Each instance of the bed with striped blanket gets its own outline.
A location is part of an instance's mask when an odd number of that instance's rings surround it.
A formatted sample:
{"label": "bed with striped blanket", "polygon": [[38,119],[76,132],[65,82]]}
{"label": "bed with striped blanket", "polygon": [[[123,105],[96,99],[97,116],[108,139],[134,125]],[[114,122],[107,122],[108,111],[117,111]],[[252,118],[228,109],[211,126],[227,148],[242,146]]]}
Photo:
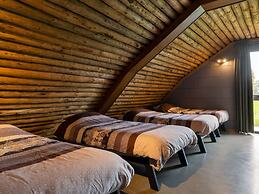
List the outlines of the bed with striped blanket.
{"label": "bed with striped blanket", "polygon": [[160,125],[148,123],[132,122],[119,120],[97,113],[90,113],[81,113],[68,118],[60,125],[55,133],[57,137],[69,142],[106,149],[129,156],[144,157],[150,158],[150,163],[155,169],[159,171],[170,157],[187,146],[196,145],[197,143],[197,138],[194,132],[190,129],[186,127]]}
{"label": "bed with striped blanket", "polygon": [[133,168],[124,160],[117,155],[109,152],[93,148],[88,148],[38,136],[21,130],[11,125],[0,125],[0,193],[16,194],[39,193],[106,193],[110,193],[123,188],[129,184],[134,173]]}
{"label": "bed with striped blanket", "polygon": [[155,107],[154,106],[154,110],[156,110],[160,112],[172,113],[181,114],[193,114],[208,115],[212,115],[216,116],[220,124],[222,124],[227,121],[229,120],[229,115],[227,111],[225,110],[217,109],[213,110],[203,109],[185,108],[176,106],[172,104],[165,103],[160,105],[159,105]]}
{"label": "bed with striped blanket", "polygon": [[164,113],[153,111],[146,109],[135,109],[127,112],[126,113],[123,117],[124,120],[131,121],[139,122],[152,123],[160,124],[185,126],[190,128],[196,133],[201,136],[206,136],[208,135],[219,127],[219,123],[216,117],[212,115],[208,115],[186,114],[180,114],[168,113]]}

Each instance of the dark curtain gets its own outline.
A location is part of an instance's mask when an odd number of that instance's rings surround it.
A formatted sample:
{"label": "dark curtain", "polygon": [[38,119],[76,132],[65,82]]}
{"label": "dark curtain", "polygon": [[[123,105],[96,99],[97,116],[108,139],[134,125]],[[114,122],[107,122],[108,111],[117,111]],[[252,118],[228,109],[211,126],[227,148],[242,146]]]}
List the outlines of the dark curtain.
{"label": "dark curtain", "polygon": [[237,127],[238,131],[242,133],[249,133],[254,132],[253,121],[253,102],[252,79],[252,74],[250,60],[250,55],[248,42],[244,40],[237,42],[236,48],[235,69],[235,77],[236,91],[236,95]]}

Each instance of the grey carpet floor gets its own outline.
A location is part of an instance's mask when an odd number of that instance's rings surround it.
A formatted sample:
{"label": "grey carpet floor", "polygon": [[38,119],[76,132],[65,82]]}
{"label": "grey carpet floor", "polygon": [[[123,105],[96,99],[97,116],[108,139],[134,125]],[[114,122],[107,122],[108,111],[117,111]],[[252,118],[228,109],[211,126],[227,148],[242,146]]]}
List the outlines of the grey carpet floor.
{"label": "grey carpet floor", "polygon": [[[191,154],[199,149],[192,150],[187,150],[188,154],[187,157],[189,164],[187,167],[176,168],[159,173],[158,178],[161,184],[161,188],[159,192],[154,191],[149,188],[148,180],[146,177],[136,174],[131,183],[127,188],[123,190],[123,193],[134,194],[150,194],[154,193],[173,194],[259,194],[259,135],[240,135],[236,134],[226,135],[226,134],[219,138],[217,143],[206,143],[207,153],[205,154]],[[175,166],[178,162],[177,158],[174,158],[168,162],[168,166]],[[210,142],[206,137],[205,141]]]}

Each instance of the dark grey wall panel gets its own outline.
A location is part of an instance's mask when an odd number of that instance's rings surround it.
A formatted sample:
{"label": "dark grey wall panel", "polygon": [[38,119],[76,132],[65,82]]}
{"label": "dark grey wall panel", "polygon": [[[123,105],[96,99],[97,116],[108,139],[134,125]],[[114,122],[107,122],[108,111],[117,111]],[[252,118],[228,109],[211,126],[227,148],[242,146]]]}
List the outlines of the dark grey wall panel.
{"label": "dark grey wall panel", "polygon": [[[185,79],[166,97],[164,101],[176,104],[177,105],[185,107],[219,109],[227,109],[230,115],[230,119],[226,126],[229,128],[235,128],[235,87],[234,83],[235,67],[234,57],[235,53],[235,44],[233,43],[224,49],[216,55],[206,62],[199,68],[189,76]],[[215,62],[220,58],[225,58],[229,61],[221,65]]]}

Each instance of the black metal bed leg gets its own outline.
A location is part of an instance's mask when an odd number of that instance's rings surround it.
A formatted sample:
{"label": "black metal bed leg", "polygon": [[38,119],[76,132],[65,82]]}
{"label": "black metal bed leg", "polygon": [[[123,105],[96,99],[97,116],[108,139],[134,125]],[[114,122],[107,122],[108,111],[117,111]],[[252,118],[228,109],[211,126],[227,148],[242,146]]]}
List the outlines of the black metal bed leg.
{"label": "black metal bed leg", "polygon": [[216,138],[217,137],[221,137],[220,132],[218,127],[215,131]]}
{"label": "black metal bed leg", "polygon": [[178,155],[180,162],[182,166],[187,166],[188,164],[187,158],[185,153],[184,149],[180,149],[182,150],[178,151]]}
{"label": "black metal bed leg", "polygon": [[160,185],[158,181],[155,169],[151,166],[149,165],[151,164],[146,164],[145,167],[146,167],[146,171],[149,182],[151,189],[158,191],[160,190]]}
{"label": "black metal bed leg", "polygon": [[221,123],[219,127],[222,131],[226,131],[226,128],[224,123]]}
{"label": "black metal bed leg", "polygon": [[212,131],[209,135],[211,139],[212,142],[217,142],[216,137],[214,131]]}
{"label": "black metal bed leg", "polygon": [[198,141],[198,145],[201,153],[207,153],[205,145],[201,136],[199,135],[197,135]]}

